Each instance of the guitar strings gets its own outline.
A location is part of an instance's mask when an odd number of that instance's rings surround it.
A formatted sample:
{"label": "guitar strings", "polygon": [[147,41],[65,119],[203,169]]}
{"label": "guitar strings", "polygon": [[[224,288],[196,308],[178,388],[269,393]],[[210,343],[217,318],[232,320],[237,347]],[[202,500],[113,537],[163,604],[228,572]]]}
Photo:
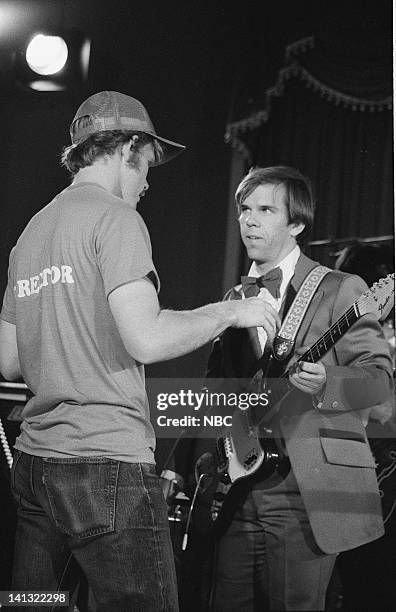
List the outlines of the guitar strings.
{"label": "guitar strings", "polygon": [[[327,351],[326,341],[330,340],[334,343],[334,335],[337,331],[340,336],[357,320],[354,305],[353,305],[342,315],[338,321],[331,326],[329,330],[310,347],[296,362],[306,361],[309,358],[313,359],[314,357],[313,353],[317,351],[320,358],[320,347],[324,345]],[[290,372],[288,370],[282,374],[280,378],[287,378]],[[352,323],[348,320],[351,315],[354,315],[355,319]],[[341,326],[346,325],[346,329],[341,330]]]}
{"label": "guitar strings", "polygon": [[[330,328],[322,337],[318,339],[312,347],[296,361],[303,361],[309,358],[314,359],[314,352],[318,352],[318,359],[322,355],[320,350],[323,342],[326,350],[329,350],[326,345],[326,341],[330,340],[334,343],[333,333],[338,332],[340,338],[358,318],[359,318],[356,311],[356,307],[367,306],[372,298],[372,296],[363,294]],[[394,279],[394,275],[389,275],[383,280],[383,284],[379,283],[379,287],[383,288],[387,286],[390,281]],[[352,314],[354,320],[350,323],[349,318]],[[341,326],[345,325],[346,322],[346,329],[341,329]],[[286,371],[284,375],[288,375]]]}
{"label": "guitar strings", "polygon": [[[331,347],[326,344],[329,340],[333,346],[337,340],[357,321],[360,315],[358,308],[369,304],[372,297],[368,295],[363,294],[312,346],[294,363],[310,360],[310,362],[314,362],[324,354],[323,347],[328,351]],[[274,394],[280,399],[286,390],[292,389],[289,378],[292,368],[288,368],[278,379],[279,387]],[[389,284],[388,280],[394,280],[394,274],[387,276],[383,283],[379,285],[381,288]],[[314,353],[317,353],[316,358]],[[281,388],[283,383],[283,389]]]}

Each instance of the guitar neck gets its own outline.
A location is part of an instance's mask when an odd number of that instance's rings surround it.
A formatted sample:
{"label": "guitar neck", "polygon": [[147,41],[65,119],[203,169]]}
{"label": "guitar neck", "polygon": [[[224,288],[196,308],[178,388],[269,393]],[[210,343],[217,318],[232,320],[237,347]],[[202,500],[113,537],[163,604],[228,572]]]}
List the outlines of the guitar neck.
{"label": "guitar neck", "polygon": [[[360,317],[357,301],[301,356],[298,358],[297,362],[306,362],[315,363],[331,349],[336,343],[350,328]],[[293,388],[289,380],[289,376],[293,370],[293,366],[288,369],[280,376],[279,387],[276,391],[276,396],[275,400],[278,401],[289,391]]]}
{"label": "guitar neck", "polygon": [[330,350],[336,343],[360,317],[356,301],[323,335],[316,341],[314,345],[307,350],[297,361],[302,361],[314,363],[316,362]]}
{"label": "guitar neck", "polygon": [[360,296],[352,305],[303,355],[299,357],[297,361],[278,378],[278,382],[273,394],[272,399],[276,403],[282,399],[293,387],[289,381],[289,377],[295,367],[295,363],[302,362],[306,362],[315,363],[332,348],[335,344],[350,328],[359,318],[368,313],[375,315],[377,320],[384,320],[394,305],[395,281],[394,274],[389,274],[386,278],[382,278]]}

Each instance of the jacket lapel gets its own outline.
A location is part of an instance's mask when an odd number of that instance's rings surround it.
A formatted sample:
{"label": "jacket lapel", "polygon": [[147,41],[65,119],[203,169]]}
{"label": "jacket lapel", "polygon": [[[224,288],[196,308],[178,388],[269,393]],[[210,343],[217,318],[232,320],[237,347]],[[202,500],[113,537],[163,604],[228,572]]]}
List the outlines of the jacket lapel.
{"label": "jacket lapel", "polygon": [[310,259],[302,253],[301,254],[296,265],[295,272],[290,284],[294,289],[297,292],[305,279],[308,273],[317,266],[320,265],[319,263]]}
{"label": "jacket lapel", "polygon": [[247,330],[251,345],[252,350],[254,354],[257,359],[260,359],[262,355],[262,351],[258,335],[257,328],[248,328]]}

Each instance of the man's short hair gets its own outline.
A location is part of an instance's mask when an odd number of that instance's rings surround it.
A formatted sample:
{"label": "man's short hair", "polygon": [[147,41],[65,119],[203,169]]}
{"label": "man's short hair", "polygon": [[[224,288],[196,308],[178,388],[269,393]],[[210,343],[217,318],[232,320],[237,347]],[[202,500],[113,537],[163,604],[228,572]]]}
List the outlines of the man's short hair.
{"label": "man's short hair", "polygon": [[285,203],[287,208],[289,223],[303,223],[305,227],[301,233],[296,237],[297,242],[304,243],[311,231],[313,225],[315,205],[313,196],[311,183],[309,179],[303,175],[296,169],[286,166],[273,166],[271,167],[257,167],[251,168],[247,175],[243,178],[236,191],[235,198],[238,207],[242,204],[247,197],[258,187],[266,184],[283,185],[286,192],[286,199]]}
{"label": "man's short hair", "polygon": [[131,153],[128,162],[132,165],[137,164],[140,150],[147,144],[152,144],[156,163],[161,162],[163,151],[159,141],[146,133],[126,130],[109,130],[107,131],[93,133],[80,143],[75,145],[71,145],[64,148],[61,155],[61,163],[70,173],[73,176],[82,168],[90,166],[97,160],[105,155],[112,155],[119,147],[133,139],[131,146]]}

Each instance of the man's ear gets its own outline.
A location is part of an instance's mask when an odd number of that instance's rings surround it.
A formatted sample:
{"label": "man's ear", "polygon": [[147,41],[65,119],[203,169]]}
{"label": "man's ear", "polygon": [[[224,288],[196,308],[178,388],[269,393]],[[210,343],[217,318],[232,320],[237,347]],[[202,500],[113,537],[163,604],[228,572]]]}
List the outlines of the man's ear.
{"label": "man's ear", "polygon": [[305,226],[305,224],[303,223],[291,223],[290,226],[290,235],[294,237],[298,236],[304,230]]}
{"label": "man's ear", "polygon": [[130,157],[131,151],[135,146],[139,139],[139,135],[135,134],[126,142],[122,145],[121,150],[121,157],[127,162],[128,162]]}
{"label": "man's ear", "polygon": [[127,161],[129,158],[131,146],[131,140],[129,141],[124,143],[121,147],[121,157],[123,161]]}

